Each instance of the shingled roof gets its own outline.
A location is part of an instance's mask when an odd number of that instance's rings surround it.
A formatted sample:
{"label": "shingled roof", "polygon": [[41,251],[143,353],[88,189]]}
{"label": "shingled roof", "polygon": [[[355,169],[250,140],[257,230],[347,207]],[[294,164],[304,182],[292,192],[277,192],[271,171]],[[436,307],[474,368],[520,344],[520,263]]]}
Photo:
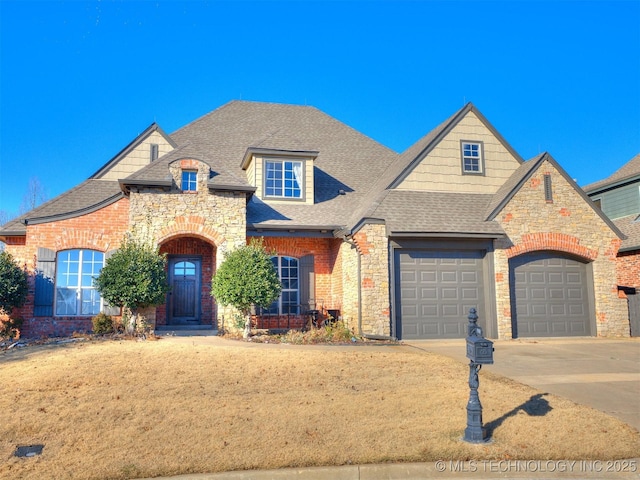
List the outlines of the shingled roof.
{"label": "shingled roof", "polygon": [[496,221],[486,221],[485,214],[487,206],[494,196],[490,194],[482,194],[438,192],[427,192],[396,190],[390,190],[379,205],[371,212],[371,216],[385,221],[389,235],[402,235],[415,234],[435,236],[439,234],[448,234],[446,236],[469,235],[499,237],[505,234],[503,230]]}
{"label": "shingled roof", "polygon": [[117,181],[112,181],[89,179],[68,191],[30,211],[26,214],[5,224],[0,231],[1,236],[20,236],[26,234],[26,224],[32,225],[66,219],[93,212],[118,200],[124,196]]}
{"label": "shingled roof", "polygon": [[635,179],[640,179],[640,154],[638,154],[610,176],[602,180],[590,184],[583,187],[583,190],[589,194],[594,193],[599,190],[603,190],[609,187]]}
{"label": "shingled roof", "polygon": [[229,172],[239,178],[245,178],[240,166],[249,148],[297,152],[317,152],[314,162],[315,197],[313,205],[287,204],[283,202],[274,207],[269,206],[255,197],[249,202],[247,209],[247,223],[252,228],[293,228],[297,226],[327,228],[345,224],[346,214],[359,208],[372,186],[372,179],[378,179],[397,157],[395,152],[314,107],[243,101],[232,101],[171,134],[172,139],[180,145],[189,144],[196,145],[200,151],[207,152],[207,159],[221,171]]}

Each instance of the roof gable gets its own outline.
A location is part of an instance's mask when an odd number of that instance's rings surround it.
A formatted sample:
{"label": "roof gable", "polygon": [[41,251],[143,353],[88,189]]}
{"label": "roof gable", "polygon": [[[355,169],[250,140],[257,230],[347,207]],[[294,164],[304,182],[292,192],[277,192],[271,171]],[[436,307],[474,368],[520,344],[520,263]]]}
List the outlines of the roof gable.
{"label": "roof gable", "polygon": [[[446,121],[417,142],[403,153],[397,167],[402,169],[388,187],[405,190],[481,193],[494,193],[522,162],[521,158],[473,104],[469,103]],[[462,141],[476,142],[482,144],[482,174],[467,175],[462,173],[461,146]]]}
{"label": "roof gable", "polygon": [[116,155],[91,176],[92,179],[111,180],[117,180],[125,177],[149,164],[152,160],[151,145],[155,143],[157,150],[157,156],[159,157],[171,151],[178,145],[162,130],[158,124],[154,122]]}
{"label": "roof gable", "polygon": [[[452,132],[471,114],[474,120],[485,133],[492,136],[504,149],[503,154],[512,160],[513,164],[509,173],[522,164],[523,160],[471,102],[462,108],[423,137],[399,156],[379,178],[368,193],[361,209],[357,209],[347,225],[353,226],[357,224],[364,218],[373,217],[373,213],[384,200],[390,190],[397,189],[412,173],[441,143]],[[454,192],[460,192],[459,188],[450,184],[443,189],[433,188],[437,182],[425,178],[428,182],[421,188],[420,182],[414,186],[419,188],[398,188],[402,190]],[[468,192],[481,194],[492,193],[499,188],[494,186],[493,189],[482,188]],[[453,153],[456,162],[460,161],[459,145]],[[502,183],[507,180],[508,175],[503,175]],[[460,172],[460,167],[458,163],[458,172]],[[439,173],[435,172],[436,178]],[[430,174],[425,174],[426,178]]]}
{"label": "roof gable", "polygon": [[585,193],[556,161],[549,153],[545,152],[519,166],[520,167],[496,194],[486,210],[486,220],[490,221],[494,220],[510,201],[542,165],[546,162],[550,163],[553,167],[566,181],[575,192],[611,229],[619,238],[623,239],[626,237],[613,222],[598,208],[594,204],[591,200]]}

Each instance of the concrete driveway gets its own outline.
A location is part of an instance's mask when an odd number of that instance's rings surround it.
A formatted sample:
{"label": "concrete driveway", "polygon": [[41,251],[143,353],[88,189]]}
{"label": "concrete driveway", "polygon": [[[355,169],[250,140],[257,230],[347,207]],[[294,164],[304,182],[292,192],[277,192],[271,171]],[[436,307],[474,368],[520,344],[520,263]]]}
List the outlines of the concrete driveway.
{"label": "concrete driveway", "polygon": [[[545,392],[562,396],[580,404],[587,405],[619,418],[640,431],[640,338],[622,339],[588,338],[581,337],[566,339],[533,339],[495,340],[494,364],[482,367]],[[445,355],[468,364],[465,340],[421,340],[403,342],[407,346]]]}

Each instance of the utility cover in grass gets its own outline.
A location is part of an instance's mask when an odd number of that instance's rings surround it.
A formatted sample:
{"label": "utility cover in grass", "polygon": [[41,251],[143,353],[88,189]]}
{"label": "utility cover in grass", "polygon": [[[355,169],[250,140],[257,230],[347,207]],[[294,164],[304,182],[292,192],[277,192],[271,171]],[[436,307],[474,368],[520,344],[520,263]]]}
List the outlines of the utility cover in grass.
{"label": "utility cover in grass", "polygon": [[32,457],[41,454],[45,445],[38,444],[36,445],[22,446],[18,446],[15,452],[14,451],[14,456],[19,457]]}

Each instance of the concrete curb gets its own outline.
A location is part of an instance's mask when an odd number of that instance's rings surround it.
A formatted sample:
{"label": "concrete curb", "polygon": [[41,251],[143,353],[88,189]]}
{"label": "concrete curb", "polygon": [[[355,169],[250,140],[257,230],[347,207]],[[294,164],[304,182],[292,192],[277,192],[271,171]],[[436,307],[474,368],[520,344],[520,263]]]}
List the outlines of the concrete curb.
{"label": "concrete curb", "polygon": [[274,470],[253,470],[217,473],[213,474],[189,474],[163,478],[167,480],[355,480],[414,480],[440,478],[462,480],[494,480],[507,478],[524,480],[563,479],[639,480],[640,476],[640,459],[622,460],[501,460],[443,461],[423,463],[354,465],[334,467],[293,468]]}

